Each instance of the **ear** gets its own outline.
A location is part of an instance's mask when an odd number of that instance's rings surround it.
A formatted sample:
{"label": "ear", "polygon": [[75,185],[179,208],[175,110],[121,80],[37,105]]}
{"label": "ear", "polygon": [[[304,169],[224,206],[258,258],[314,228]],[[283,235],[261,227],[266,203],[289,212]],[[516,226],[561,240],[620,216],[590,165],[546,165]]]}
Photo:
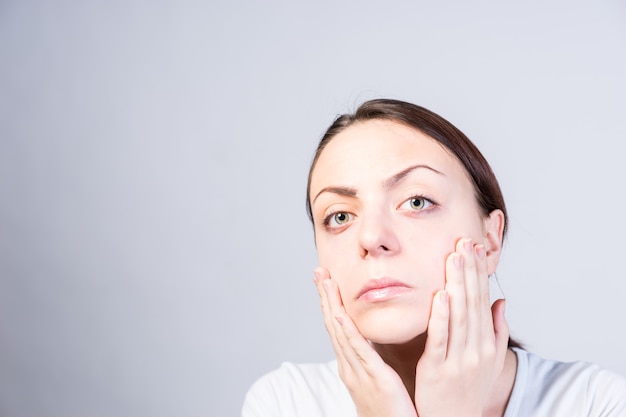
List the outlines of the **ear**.
{"label": "ear", "polygon": [[504,224],[504,214],[501,210],[497,209],[489,214],[484,220],[483,225],[484,243],[487,256],[488,274],[490,275],[494,273],[498,265],[502,248]]}

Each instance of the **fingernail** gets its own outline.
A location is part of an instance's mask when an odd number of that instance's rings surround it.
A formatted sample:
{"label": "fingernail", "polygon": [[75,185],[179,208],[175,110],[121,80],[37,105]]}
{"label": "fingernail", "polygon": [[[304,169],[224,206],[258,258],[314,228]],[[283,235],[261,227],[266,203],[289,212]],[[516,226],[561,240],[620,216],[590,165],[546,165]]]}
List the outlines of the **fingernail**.
{"label": "fingernail", "polygon": [[318,269],[314,269],[314,277],[313,279],[316,284],[320,281],[320,273]]}
{"label": "fingernail", "polygon": [[467,251],[471,251],[472,249],[472,243],[471,239],[467,239],[463,244],[465,250]]}
{"label": "fingernail", "polygon": [[445,291],[441,291],[439,294],[440,301],[445,307],[448,303],[448,293]]}
{"label": "fingernail", "polygon": [[463,258],[460,254],[456,253],[458,254],[454,254],[453,262],[455,266],[457,269],[461,269],[463,266]]}
{"label": "fingernail", "polygon": [[476,255],[478,258],[479,259],[484,259],[486,254],[485,248],[484,245],[477,245],[476,248]]}
{"label": "fingernail", "polygon": [[339,316],[341,315],[336,315],[335,318],[340,325],[343,325],[344,324],[343,317]]}

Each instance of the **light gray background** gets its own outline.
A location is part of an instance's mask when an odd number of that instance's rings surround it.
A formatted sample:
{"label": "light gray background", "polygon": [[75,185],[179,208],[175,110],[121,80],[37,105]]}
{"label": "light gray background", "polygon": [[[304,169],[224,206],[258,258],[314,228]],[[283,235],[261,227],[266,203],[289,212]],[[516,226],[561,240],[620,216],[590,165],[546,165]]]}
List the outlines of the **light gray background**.
{"label": "light gray background", "polygon": [[322,323],[311,275],[317,258],[304,208],[306,174],[316,142],[336,114],[352,109],[365,99],[387,96],[416,102],[444,115],[470,136],[484,152],[499,177],[510,208],[510,234],[499,275],[509,300],[507,311],[513,334],[540,355],[567,360],[584,359],[625,374],[626,264],[626,5],[619,0],[501,2],[497,1],[313,2],[75,1],[39,2],[0,0],[0,416],[236,416],[246,390],[256,378],[285,361],[321,361],[333,357]]}

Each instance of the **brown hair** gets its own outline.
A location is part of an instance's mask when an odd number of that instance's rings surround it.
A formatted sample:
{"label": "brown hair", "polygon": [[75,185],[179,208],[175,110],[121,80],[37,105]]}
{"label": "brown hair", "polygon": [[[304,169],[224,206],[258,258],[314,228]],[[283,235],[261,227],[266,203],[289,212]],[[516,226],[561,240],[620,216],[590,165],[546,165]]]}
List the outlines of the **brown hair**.
{"label": "brown hair", "polygon": [[310,195],[311,176],[320,155],[332,138],[355,123],[371,120],[388,120],[398,122],[418,130],[437,141],[457,157],[469,175],[474,187],[477,200],[484,216],[488,216],[493,210],[500,209],[504,214],[504,222],[503,235],[506,234],[508,219],[504,198],[494,173],[486,160],[477,148],[462,132],[449,122],[440,116],[429,110],[413,104],[397,100],[385,99],[378,99],[364,102],[353,114],[345,114],[338,117],[324,134],[317,148],[308,176],[306,205],[307,213],[313,222]]}
{"label": "brown hair", "polygon": [[[387,120],[397,122],[413,128],[427,135],[438,142],[453,154],[461,163],[470,177],[474,187],[476,198],[483,215],[488,216],[493,210],[500,209],[504,215],[503,238],[507,233],[508,218],[505,203],[499,184],[489,164],[474,144],[457,128],[441,116],[425,108],[403,101],[388,99],[377,99],[368,101],[359,106],[355,113],[339,115],[327,130],[318,144],[310,169],[308,177],[306,203],[307,214],[313,223],[310,193],[311,177],[317,162],[326,145],[338,134],[355,123],[373,120]],[[519,343],[509,338],[509,347],[522,347]]]}

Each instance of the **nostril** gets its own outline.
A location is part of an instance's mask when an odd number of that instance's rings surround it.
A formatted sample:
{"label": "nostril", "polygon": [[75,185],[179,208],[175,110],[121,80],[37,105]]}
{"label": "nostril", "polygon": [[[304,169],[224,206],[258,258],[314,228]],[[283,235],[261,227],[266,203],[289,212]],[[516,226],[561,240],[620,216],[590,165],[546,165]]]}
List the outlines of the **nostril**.
{"label": "nostril", "polygon": [[386,245],[382,245],[380,246],[382,250],[387,251],[389,251],[388,247],[384,246]]}

